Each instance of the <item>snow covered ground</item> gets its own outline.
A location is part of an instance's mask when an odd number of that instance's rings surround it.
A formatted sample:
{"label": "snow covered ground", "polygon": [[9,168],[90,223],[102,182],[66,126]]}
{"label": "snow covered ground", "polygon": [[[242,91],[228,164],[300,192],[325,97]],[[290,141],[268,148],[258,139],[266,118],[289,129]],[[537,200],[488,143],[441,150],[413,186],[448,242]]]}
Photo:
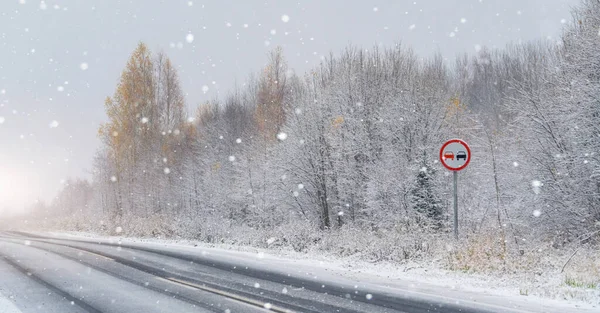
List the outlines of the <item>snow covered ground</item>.
{"label": "snow covered ground", "polygon": [[600,290],[575,290],[571,287],[561,285],[559,278],[531,284],[526,277],[475,275],[448,271],[437,268],[434,264],[413,264],[400,265],[385,263],[374,264],[350,259],[337,258],[329,255],[310,253],[301,253],[285,250],[270,250],[236,246],[207,244],[189,240],[176,240],[99,236],[87,233],[73,232],[38,233],[37,234],[76,240],[87,240],[155,247],[187,253],[196,254],[253,268],[263,268],[305,278],[312,278],[379,291],[425,298],[431,297],[448,302],[458,302],[476,307],[484,306],[495,310],[509,307],[517,311],[528,312],[598,312],[600,308]]}

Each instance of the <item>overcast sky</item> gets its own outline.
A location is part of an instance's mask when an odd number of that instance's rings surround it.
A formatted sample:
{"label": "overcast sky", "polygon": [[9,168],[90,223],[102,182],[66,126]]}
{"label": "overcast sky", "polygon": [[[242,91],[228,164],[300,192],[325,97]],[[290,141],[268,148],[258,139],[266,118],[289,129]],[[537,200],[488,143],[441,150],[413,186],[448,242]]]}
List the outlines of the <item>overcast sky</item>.
{"label": "overcast sky", "polygon": [[0,9],[0,211],[7,207],[22,207],[38,198],[50,201],[66,177],[89,176],[93,156],[99,145],[97,131],[99,124],[106,120],[103,105],[104,97],[112,95],[121,72],[130,54],[140,40],[156,52],[163,49],[178,67],[189,110],[201,102],[225,94],[236,84],[241,85],[249,73],[259,70],[266,61],[266,52],[278,45],[282,46],[291,68],[301,74],[317,64],[322,55],[339,51],[349,44],[366,48],[376,45],[390,46],[398,42],[413,48],[418,55],[426,57],[438,52],[450,60],[460,53],[474,53],[477,46],[502,47],[505,43],[540,39],[556,40],[564,23],[570,21],[569,7],[577,4],[578,0],[422,0],[258,1],[140,0],[136,1],[36,0],[1,0]]}

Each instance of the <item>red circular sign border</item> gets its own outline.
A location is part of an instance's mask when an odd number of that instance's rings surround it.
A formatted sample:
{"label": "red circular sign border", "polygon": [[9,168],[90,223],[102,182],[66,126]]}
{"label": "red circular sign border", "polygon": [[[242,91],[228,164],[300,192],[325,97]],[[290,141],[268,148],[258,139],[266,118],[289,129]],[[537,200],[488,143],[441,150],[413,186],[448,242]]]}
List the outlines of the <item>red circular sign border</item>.
{"label": "red circular sign border", "polygon": [[[440,150],[439,157],[440,157],[440,161],[445,168],[452,171],[460,171],[466,167],[470,162],[471,156],[471,152],[469,147],[467,143],[464,141],[460,139],[451,139],[444,143]],[[465,163],[465,164],[458,168],[452,168],[450,167],[444,162],[443,155],[444,148],[450,144],[451,143],[459,143],[465,146],[466,149],[468,154],[468,157]]]}

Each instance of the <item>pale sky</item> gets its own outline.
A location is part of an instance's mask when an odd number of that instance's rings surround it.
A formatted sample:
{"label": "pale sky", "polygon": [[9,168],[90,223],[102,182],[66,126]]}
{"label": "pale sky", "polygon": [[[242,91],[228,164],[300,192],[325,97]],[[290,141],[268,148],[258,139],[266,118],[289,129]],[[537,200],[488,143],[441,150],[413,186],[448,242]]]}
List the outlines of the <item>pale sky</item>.
{"label": "pale sky", "polygon": [[[278,45],[282,46],[290,67],[300,74],[317,65],[322,55],[341,51],[347,45],[369,48],[376,44],[389,47],[398,42],[413,48],[418,55],[426,57],[438,52],[450,60],[460,53],[475,53],[475,46],[502,47],[505,43],[541,39],[556,40],[564,23],[570,23],[570,7],[577,4],[577,0],[421,0],[373,1],[369,0],[261,1],[137,0],[125,1],[47,0],[0,0],[0,211],[10,207],[18,209],[38,198],[49,201],[67,177],[90,176],[93,155],[99,146],[97,131],[99,124],[106,120],[103,104],[105,97],[112,95],[121,72],[130,54],[140,40],[156,52],[163,49],[177,66],[190,111],[199,103],[227,93],[236,84],[241,85],[250,73],[258,70],[265,64],[267,51]],[[208,92],[202,92],[202,86],[208,86]]]}

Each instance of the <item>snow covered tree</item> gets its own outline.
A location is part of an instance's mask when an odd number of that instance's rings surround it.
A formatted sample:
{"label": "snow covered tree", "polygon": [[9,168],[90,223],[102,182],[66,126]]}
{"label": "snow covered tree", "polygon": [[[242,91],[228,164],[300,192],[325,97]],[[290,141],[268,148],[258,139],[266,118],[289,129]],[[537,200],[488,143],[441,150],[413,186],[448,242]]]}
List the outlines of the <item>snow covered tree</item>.
{"label": "snow covered tree", "polygon": [[534,228],[537,234],[569,238],[591,231],[600,217],[600,176],[598,115],[599,66],[597,61],[598,45],[598,2],[586,0],[575,11],[575,23],[566,28],[560,47],[543,43],[515,44],[500,50],[482,49],[476,56],[459,58],[454,67],[448,67],[440,55],[423,59],[401,46],[366,49],[349,47],[336,56],[332,54],[301,79],[288,69],[281,48],[270,53],[264,69],[226,97],[199,106],[193,120],[186,119],[184,98],[175,67],[163,53],[153,57],[143,43],[136,48],[121,76],[114,96],[105,100],[109,121],[99,130],[104,144],[95,161],[94,189],[101,194],[93,203],[115,221],[127,214],[148,217],[155,215],[174,217],[195,225],[195,232],[206,233],[206,225],[220,224],[270,231],[290,222],[325,230],[344,225],[374,232],[396,229],[412,229],[414,217],[419,216],[423,226],[441,228],[451,201],[451,176],[441,171],[438,161],[424,156],[436,156],[442,141],[457,136],[472,144],[475,160],[461,175],[465,187],[459,190],[460,207],[470,213],[460,215],[460,223],[470,232],[498,230],[501,238],[514,236],[515,242]]}
{"label": "snow covered tree", "polygon": [[106,98],[105,105],[109,121],[100,127],[100,134],[108,150],[108,156],[116,166],[114,175],[118,183],[116,190],[117,207],[115,211],[117,217],[122,217],[125,207],[132,211],[136,203],[133,197],[136,180],[136,172],[139,168],[140,157],[146,155],[142,152],[152,145],[151,135],[155,129],[151,129],[149,125],[156,125],[147,121],[155,121],[156,116],[153,69],[150,52],[144,44],[140,43],[133,53],[121,75],[120,80],[113,98]]}
{"label": "snow covered tree", "polygon": [[411,192],[413,208],[423,217],[427,218],[427,220],[421,221],[425,224],[430,224],[436,229],[441,227],[444,216],[443,215],[443,207],[438,195],[436,180],[436,170],[428,164],[425,155],[421,164],[422,166],[418,172],[415,185]]}
{"label": "snow covered tree", "polygon": [[287,73],[287,65],[284,59],[282,50],[279,46],[269,54],[269,60],[260,77],[258,88],[255,116],[259,131],[270,141],[274,141],[276,135],[285,122],[286,113],[285,105]]}
{"label": "snow covered tree", "polygon": [[[106,152],[105,156],[113,173],[107,173],[106,166],[102,170],[104,179],[109,176],[113,184],[111,188],[101,190],[114,193],[111,197],[115,203],[103,203],[112,207],[111,220],[120,219],[125,212],[147,216],[172,206],[177,206],[180,201],[173,190],[172,176],[180,173],[181,163],[177,152],[182,140],[181,128],[185,119],[184,102],[176,71],[168,58],[161,54],[154,60],[145,44],[140,43],[134,51],[120,77],[114,96],[106,99],[105,104],[109,122],[101,126],[99,133],[105,145]],[[98,165],[107,165],[104,161]]]}

